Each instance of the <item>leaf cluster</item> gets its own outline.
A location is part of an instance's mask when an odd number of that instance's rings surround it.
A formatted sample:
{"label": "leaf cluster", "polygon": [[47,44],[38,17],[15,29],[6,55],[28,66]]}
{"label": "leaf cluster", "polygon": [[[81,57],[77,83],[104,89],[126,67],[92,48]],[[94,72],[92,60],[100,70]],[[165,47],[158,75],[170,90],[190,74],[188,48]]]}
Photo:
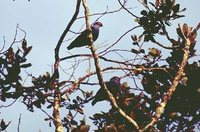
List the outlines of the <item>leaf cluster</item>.
{"label": "leaf cluster", "polygon": [[3,53],[0,57],[0,96],[2,101],[6,101],[7,97],[8,98],[16,99],[23,95],[23,89],[21,89],[21,85],[22,86],[20,81],[22,80],[20,74],[23,68],[27,68],[31,66],[31,63],[27,63],[26,61],[27,61],[26,57],[29,52],[31,51],[32,47],[27,47],[27,43],[25,39],[23,39],[22,43],[22,47],[17,49],[16,51],[11,47]]}
{"label": "leaf cluster", "polygon": [[149,2],[150,6],[148,5],[147,4],[146,10],[143,10],[140,12],[142,16],[137,19],[139,20],[137,20],[140,26],[143,27],[144,31],[143,33],[144,37],[144,40],[148,42],[149,41],[155,42],[154,37],[154,36],[163,29],[165,25],[169,26],[171,25],[170,21],[181,17],[184,17],[184,15],[179,15],[179,13],[187,9],[184,9],[180,10],[180,4],[175,4],[175,0],[156,0],[156,2],[155,3]]}

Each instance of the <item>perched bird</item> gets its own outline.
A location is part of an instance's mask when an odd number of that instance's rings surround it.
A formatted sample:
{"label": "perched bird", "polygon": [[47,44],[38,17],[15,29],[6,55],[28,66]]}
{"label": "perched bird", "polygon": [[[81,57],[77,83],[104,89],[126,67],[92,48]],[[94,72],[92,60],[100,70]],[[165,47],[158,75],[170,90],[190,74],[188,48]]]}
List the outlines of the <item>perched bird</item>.
{"label": "perched bird", "polygon": [[[106,85],[108,89],[113,95],[115,98],[117,95],[120,91],[120,84],[121,86],[120,82],[120,78],[115,76],[111,78],[110,81],[106,82]],[[100,87],[99,92],[98,90],[95,96],[94,95],[94,100],[92,101],[92,105],[94,105],[98,102],[100,101],[107,100],[108,98],[108,96],[105,91],[101,88]]]}
{"label": "perched bird", "polygon": [[[80,47],[85,46],[89,44],[89,40],[87,38],[87,30],[84,30],[67,48],[69,50],[76,47]],[[93,41],[94,41],[98,38],[99,34],[99,28],[103,26],[104,25],[100,22],[95,22],[91,27],[93,37]]]}

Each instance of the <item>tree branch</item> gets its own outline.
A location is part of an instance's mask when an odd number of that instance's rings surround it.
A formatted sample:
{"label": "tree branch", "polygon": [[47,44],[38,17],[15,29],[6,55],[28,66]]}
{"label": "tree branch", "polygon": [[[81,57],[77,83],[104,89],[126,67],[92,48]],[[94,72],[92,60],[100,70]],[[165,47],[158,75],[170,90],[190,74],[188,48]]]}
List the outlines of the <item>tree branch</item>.
{"label": "tree branch", "polygon": [[[108,5],[107,8],[105,12],[97,13],[90,14],[90,16],[101,16],[109,14],[112,14],[118,12],[124,8],[122,7],[121,7],[118,9],[110,11],[108,11]],[[80,16],[82,17],[77,17],[77,19],[81,19],[86,17],[84,16]],[[123,5],[125,4],[124,2]]]}
{"label": "tree branch", "polygon": [[64,31],[59,40],[56,46],[55,51],[55,55],[54,72],[52,77],[54,92],[54,98],[53,113],[53,117],[56,119],[54,120],[55,130],[57,132],[64,132],[63,127],[60,115],[60,109],[61,95],[59,89],[59,71],[58,69],[60,60],[59,53],[61,45],[65,37],[73,23],[76,19],[78,15],[80,6],[81,0],[77,0],[76,9],[74,14],[71,20]]}
{"label": "tree branch", "polygon": [[78,15],[80,7],[81,0],[77,0],[76,9],[74,14],[72,18],[64,31],[61,36],[59,40],[55,49],[55,58],[59,58],[59,50],[62,43],[66,35],[69,31],[72,25],[76,19]]}
{"label": "tree branch", "polygon": [[127,31],[119,37],[116,41],[117,42],[115,42],[110,46],[98,54],[101,54],[108,51],[109,49],[115,45],[126,35],[130,32],[134,30],[139,27],[141,26],[136,26],[132,28]]}
{"label": "tree branch", "polygon": [[119,3],[123,9],[127,11],[130,15],[136,18],[137,18],[139,17],[135,15],[131,12],[125,7],[125,2],[126,4],[127,0],[124,0],[124,4],[122,4],[120,0],[118,0]]}
{"label": "tree branch", "polygon": [[102,89],[103,88],[105,90],[108,95],[112,105],[115,110],[117,111],[127,120],[137,129],[139,129],[139,127],[137,123],[131,118],[127,115],[126,114],[123,110],[120,109],[115,100],[113,96],[108,90],[104,82],[103,77],[101,73],[101,70],[99,62],[99,58],[97,54],[96,53],[95,47],[92,42],[93,42],[93,38],[91,29],[89,21],[89,11],[86,0],[82,0],[84,9],[85,9],[85,13],[86,27],[88,31],[88,36],[90,49],[94,58],[95,66],[99,83]]}

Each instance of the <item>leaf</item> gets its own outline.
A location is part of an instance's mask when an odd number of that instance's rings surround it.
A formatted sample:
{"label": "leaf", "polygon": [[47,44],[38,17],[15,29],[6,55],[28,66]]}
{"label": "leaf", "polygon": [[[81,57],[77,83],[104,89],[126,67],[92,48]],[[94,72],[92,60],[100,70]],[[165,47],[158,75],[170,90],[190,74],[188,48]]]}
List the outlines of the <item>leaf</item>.
{"label": "leaf", "polygon": [[52,119],[50,118],[45,118],[44,121],[48,121]]}
{"label": "leaf", "polygon": [[178,12],[182,12],[186,11],[186,8],[183,8],[183,9]]}
{"label": "leaf", "polygon": [[72,101],[74,104],[78,104],[77,100],[73,99]]}
{"label": "leaf", "polygon": [[144,38],[144,41],[147,42],[151,40],[153,42],[155,42],[154,35],[150,34],[146,34]]}
{"label": "leaf", "polygon": [[22,48],[25,52],[27,48],[27,43],[26,39],[23,39],[22,44]]}
{"label": "leaf", "polygon": [[51,104],[47,106],[48,109],[52,107],[54,105]]}
{"label": "leaf", "polygon": [[189,40],[193,43],[194,42],[196,37],[197,37],[197,30],[195,29],[190,33],[189,38]]}
{"label": "leaf", "polygon": [[10,120],[7,125],[6,123],[5,123],[3,119],[1,121],[0,127],[1,127],[0,131],[4,131],[8,126],[11,122]]}
{"label": "leaf", "polygon": [[179,12],[180,6],[180,4],[176,4],[172,9],[174,13],[175,13]]}
{"label": "leaf", "polygon": [[79,132],[89,132],[90,126],[88,125],[82,125],[81,127],[80,125]]}
{"label": "leaf", "polygon": [[171,10],[172,5],[173,7],[174,1],[168,0],[164,1],[167,3],[165,3],[169,10],[170,8]]}
{"label": "leaf", "polygon": [[50,78],[50,73],[48,72],[46,72],[45,75],[47,78]]}
{"label": "leaf", "polygon": [[81,102],[85,101],[79,96],[76,97],[77,101]]}
{"label": "leaf", "polygon": [[70,110],[68,114],[67,113],[67,118],[68,120],[72,120],[73,118],[73,116]]}
{"label": "leaf", "polygon": [[91,97],[93,95],[93,91],[89,92],[88,91],[84,94],[82,94],[86,96],[84,97],[85,99]]}
{"label": "leaf", "polygon": [[3,119],[2,118],[1,122],[0,126],[1,124],[1,129],[4,130],[5,130],[5,127],[6,125]]}
{"label": "leaf", "polygon": [[140,52],[141,53],[145,53],[145,50],[144,49],[140,49],[139,53]]}
{"label": "leaf", "polygon": [[184,23],[182,28],[183,32],[183,33],[187,38],[189,34],[188,30],[189,32],[189,28],[187,24],[185,23]]}
{"label": "leaf", "polygon": [[98,113],[97,113],[93,115],[94,119],[99,119],[103,117],[103,115]]}
{"label": "leaf", "polygon": [[179,26],[176,30],[177,33],[180,38],[184,39],[184,36],[181,30],[181,29],[180,25],[177,26]]}
{"label": "leaf", "polygon": [[134,42],[131,44],[139,46],[138,42]]}
{"label": "leaf", "polygon": [[30,47],[29,47],[25,50],[23,55],[24,57],[31,51],[32,47],[31,45]]}
{"label": "leaf", "polygon": [[33,65],[30,63],[26,63],[28,64],[23,64],[19,67],[23,68],[27,68]]}
{"label": "leaf", "polygon": [[50,121],[49,123],[49,127],[51,127],[52,126]]}
{"label": "leaf", "polygon": [[32,47],[33,46],[27,47],[27,43],[26,39],[23,39],[22,44],[22,48],[24,52],[23,56],[25,57],[25,56],[31,51]]}
{"label": "leaf", "polygon": [[33,102],[33,105],[37,107],[37,108],[41,108],[41,104],[40,100],[37,100]]}
{"label": "leaf", "polygon": [[13,48],[9,48],[7,54],[6,54],[9,62],[13,62],[14,58],[14,55]]}
{"label": "leaf", "polygon": [[140,13],[141,15],[146,16],[147,15],[147,11],[146,10],[142,10]]}
{"label": "leaf", "polygon": [[131,48],[131,52],[136,54],[140,53],[138,50],[132,49]]}
{"label": "leaf", "polygon": [[82,108],[79,107],[75,110],[78,110],[76,111],[83,115],[84,113]]}
{"label": "leaf", "polygon": [[33,76],[32,78],[32,82],[36,87],[38,84],[38,79],[37,78]]}
{"label": "leaf", "polygon": [[86,118],[85,115],[81,121],[81,125],[85,125],[86,123]]}
{"label": "leaf", "polygon": [[169,21],[165,21],[165,23],[167,26],[171,26],[171,23]]}
{"label": "leaf", "polygon": [[127,88],[128,86],[128,84],[129,83],[125,82],[121,85],[125,87],[123,88]]}
{"label": "leaf", "polygon": [[137,41],[137,36],[134,34],[135,35],[131,35],[131,37],[134,42]]}
{"label": "leaf", "polygon": [[88,117],[92,120],[94,120],[96,119],[92,117]]}
{"label": "leaf", "polygon": [[71,124],[77,126],[78,123],[74,120],[73,121],[72,119]]}
{"label": "leaf", "polygon": [[155,48],[149,48],[149,53],[147,53],[153,57],[157,57],[160,56],[161,52],[161,51]]}
{"label": "leaf", "polygon": [[182,78],[181,81],[185,86],[187,86],[188,78],[186,76]]}
{"label": "leaf", "polygon": [[138,37],[138,42],[140,42],[142,40],[143,36],[143,34]]}

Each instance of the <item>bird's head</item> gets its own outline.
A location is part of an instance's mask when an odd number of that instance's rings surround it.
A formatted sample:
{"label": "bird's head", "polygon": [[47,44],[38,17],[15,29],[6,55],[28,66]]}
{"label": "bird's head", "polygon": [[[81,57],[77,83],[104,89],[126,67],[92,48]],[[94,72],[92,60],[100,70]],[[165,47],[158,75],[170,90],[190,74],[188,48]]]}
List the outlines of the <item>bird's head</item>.
{"label": "bird's head", "polygon": [[111,78],[110,81],[112,81],[118,84],[120,84],[120,80],[121,80],[119,77],[115,76]]}
{"label": "bird's head", "polygon": [[94,26],[103,27],[103,24],[100,22],[96,22],[92,25]]}

